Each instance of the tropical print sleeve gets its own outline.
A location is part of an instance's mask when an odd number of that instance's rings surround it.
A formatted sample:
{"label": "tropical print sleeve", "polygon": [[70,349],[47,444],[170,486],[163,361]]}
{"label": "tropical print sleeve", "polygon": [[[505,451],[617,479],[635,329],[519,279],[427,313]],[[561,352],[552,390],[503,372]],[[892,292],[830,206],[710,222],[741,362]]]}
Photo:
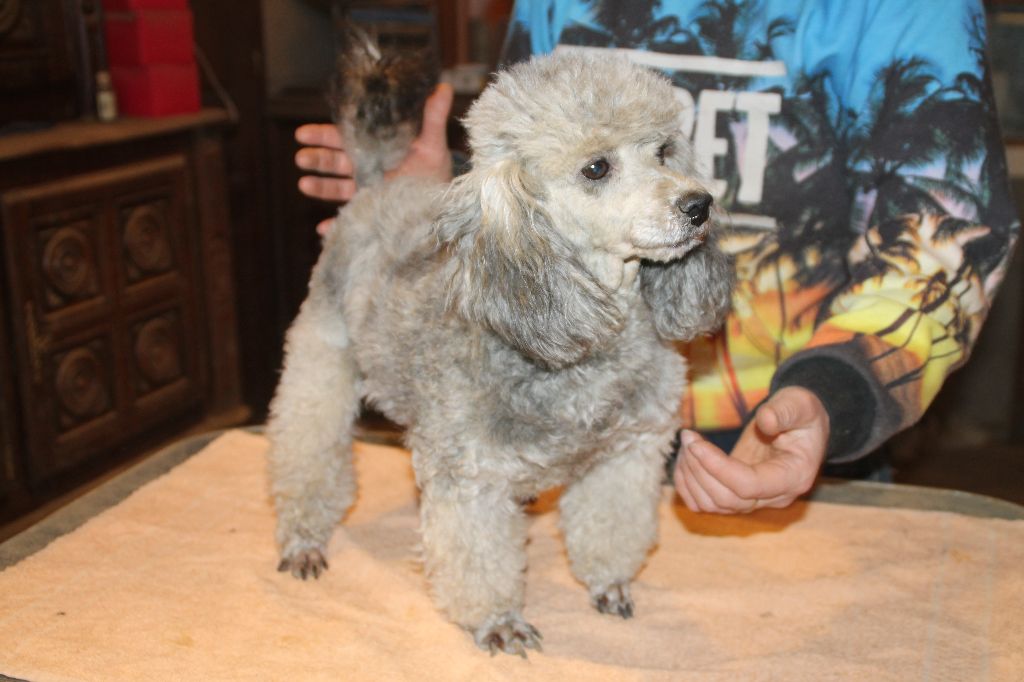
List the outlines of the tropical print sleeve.
{"label": "tropical print sleeve", "polygon": [[[934,398],[947,375],[966,360],[1003,274],[1019,228],[1010,199],[1004,155],[995,115],[984,48],[984,18],[979,8],[960,2],[936,2],[924,13],[906,3],[880,4],[861,24],[877,50],[885,34],[905,41],[929,41],[942,47],[941,62],[913,53],[896,53],[872,73],[853,69],[847,78],[832,79],[832,120],[840,122],[853,239],[845,254],[845,278],[821,301],[807,345],[780,364],[772,380],[772,391],[789,384],[805,385],[821,397],[833,420],[829,457],[834,461],[851,460],[877,447],[885,438],[916,421]],[[860,87],[868,92],[862,108],[850,110],[843,100]],[[804,86],[810,94],[818,86],[813,73]]]}
{"label": "tropical print sleeve", "polygon": [[685,107],[680,123],[719,208],[720,242],[736,259],[737,282],[732,311],[721,334],[681,347],[690,364],[691,384],[681,408],[684,424],[705,431],[741,428],[768,394],[790,384],[807,387],[821,398],[831,417],[830,460],[856,459],[920,417],[949,373],[965,362],[1003,274],[1019,230],[1010,195],[986,61],[984,13],[979,0],[520,0],[516,5],[506,52],[508,62],[551,50],[613,49],[670,76]]}

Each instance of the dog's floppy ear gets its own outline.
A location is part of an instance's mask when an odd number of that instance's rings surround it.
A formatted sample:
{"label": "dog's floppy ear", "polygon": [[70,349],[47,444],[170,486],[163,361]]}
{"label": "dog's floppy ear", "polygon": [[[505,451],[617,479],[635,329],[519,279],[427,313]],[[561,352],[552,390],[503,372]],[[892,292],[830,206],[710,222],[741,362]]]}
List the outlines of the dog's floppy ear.
{"label": "dog's floppy ear", "polygon": [[439,241],[449,254],[448,305],[466,319],[485,326],[528,357],[549,368],[559,368],[579,361],[596,345],[622,327],[622,315],[603,286],[585,269],[570,243],[558,234],[537,198],[540,193],[517,163],[507,160],[473,170],[452,182],[436,227]]}
{"label": "dog's floppy ear", "polygon": [[701,334],[712,333],[720,327],[729,311],[735,275],[732,259],[719,248],[715,239],[711,238],[679,259],[667,262],[642,261],[640,272],[642,295],[651,309],[658,334],[664,339],[688,341]]}

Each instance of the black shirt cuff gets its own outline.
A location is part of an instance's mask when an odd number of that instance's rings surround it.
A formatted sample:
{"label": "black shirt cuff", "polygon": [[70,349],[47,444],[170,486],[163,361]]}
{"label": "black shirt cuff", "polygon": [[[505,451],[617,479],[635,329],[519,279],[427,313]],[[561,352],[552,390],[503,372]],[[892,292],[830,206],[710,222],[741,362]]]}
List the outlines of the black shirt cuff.
{"label": "black shirt cuff", "polygon": [[773,379],[771,388],[772,394],[785,386],[800,386],[813,392],[822,403],[830,418],[830,432],[826,452],[826,460],[845,460],[862,448],[870,437],[875,420],[877,405],[873,392],[867,381],[858,370],[851,365],[833,357],[816,355],[812,357],[801,359],[781,369]]}

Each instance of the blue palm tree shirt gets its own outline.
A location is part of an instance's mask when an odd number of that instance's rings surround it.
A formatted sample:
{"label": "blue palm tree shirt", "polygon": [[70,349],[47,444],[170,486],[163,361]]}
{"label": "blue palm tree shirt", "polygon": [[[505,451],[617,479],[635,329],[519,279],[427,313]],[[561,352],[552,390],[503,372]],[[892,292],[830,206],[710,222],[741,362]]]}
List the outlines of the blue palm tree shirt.
{"label": "blue palm tree shirt", "polygon": [[680,123],[719,207],[723,246],[736,258],[738,284],[729,320],[718,337],[681,347],[691,366],[691,389],[680,407],[686,424],[705,431],[741,427],[766,396],[785,385],[801,385],[817,393],[831,416],[830,461],[856,460],[920,417],[950,372],[965,362],[1007,264],[1020,225],[1010,199],[1004,152],[996,121],[985,48],[984,13],[977,0],[522,0],[515,7],[505,48],[506,63],[557,50],[616,50],[671,77],[685,110]]}

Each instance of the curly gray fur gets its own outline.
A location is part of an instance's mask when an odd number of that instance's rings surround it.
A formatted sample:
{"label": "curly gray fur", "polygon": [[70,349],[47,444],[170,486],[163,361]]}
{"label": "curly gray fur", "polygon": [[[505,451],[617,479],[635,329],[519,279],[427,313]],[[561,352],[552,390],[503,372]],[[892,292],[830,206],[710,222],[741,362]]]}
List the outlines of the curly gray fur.
{"label": "curly gray fur", "polygon": [[571,566],[597,609],[625,617],[635,612],[628,587],[654,543],[663,463],[676,429],[686,367],[670,342],[714,331],[728,306],[732,266],[716,247],[708,214],[682,208],[691,197],[707,197],[691,167],[692,154],[678,132],[679,108],[667,79],[617,58],[562,55],[540,58],[500,74],[467,115],[474,168],[447,187],[406,177],[363,189],[340,213],[311,279],[309,295],[288,334],[284,372],[270,412],[270,468],[284,571],[323,563],[328,540],[354,497],[350,426],[361,398],[405,425],[419,487],[425,569],[436,603],[453,621],[470,630],[481,647],[515,653],[536,647],[539,633],[519,615],[523,606],[526,520],[520,501],[562,484],[561,519]]}

